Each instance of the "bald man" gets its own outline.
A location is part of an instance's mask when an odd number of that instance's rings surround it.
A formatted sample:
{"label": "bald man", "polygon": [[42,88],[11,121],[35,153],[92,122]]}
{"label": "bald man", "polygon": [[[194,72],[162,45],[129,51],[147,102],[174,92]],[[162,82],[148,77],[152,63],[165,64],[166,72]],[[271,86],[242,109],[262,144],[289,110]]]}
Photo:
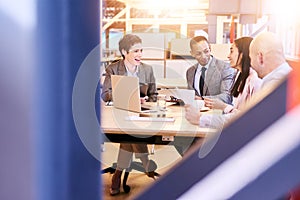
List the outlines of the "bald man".
{"label": "bald man", "polygon": [[250,51],[251,65],[253,69],[257,72],[259,77],[263,79],[262,89],[266,87],[266,86],[275,87],[281,82],[283,78],[287,76],[292,69],[286,61],[284,54],[282,43],[278,37],[274,33],[270,32],[263,32],[253,39],[250,45]]}
{"label": "bald man", "polygon": [[[272,32],[263,32],[256,36],[252,41],[250,45],[250,51],[251,65],[254,70],[258,73],[258,75],[263,81],[261,89],[272,89],[278,85],[291,71],[292,69],[286,61],[281,40]],[[224,123],[237,113],[226,114],[217,116],[218,115],[203,115],[199,112],[191,105],[186,105],[186,112],[185,116],[188,121],[193,124],[198,125],[202,127],[206,127],[221,128]]]}
{"label": "bald man", "polygon": [[[259,76],[263,81],[262,85],[262,89],[271,89],[275,87],[282,81],[283,77],[286,77],[292,70],[292,69],[285,60],[283,48],[281,41],[277,38],[275,34],[270,32],[265,32],[260,34],[254,39],[250,45],[250,51],[251,65],[253,69],[255,69]],[[300,196],[300,186],[293,191],[280,199],[298,199]]]}

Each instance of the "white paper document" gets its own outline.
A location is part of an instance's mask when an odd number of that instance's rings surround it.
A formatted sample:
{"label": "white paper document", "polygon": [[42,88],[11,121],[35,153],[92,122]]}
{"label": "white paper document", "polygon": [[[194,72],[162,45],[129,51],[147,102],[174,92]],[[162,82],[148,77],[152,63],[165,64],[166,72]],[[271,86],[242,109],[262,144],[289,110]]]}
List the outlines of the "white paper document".
{"label": "white paper document", "polygon": [[183,100],[185,104],[188,104],[193,105],[195,97],[195,91],[193,90],[183,89],[179,89],[175,91],[177,92],[176,97]]}

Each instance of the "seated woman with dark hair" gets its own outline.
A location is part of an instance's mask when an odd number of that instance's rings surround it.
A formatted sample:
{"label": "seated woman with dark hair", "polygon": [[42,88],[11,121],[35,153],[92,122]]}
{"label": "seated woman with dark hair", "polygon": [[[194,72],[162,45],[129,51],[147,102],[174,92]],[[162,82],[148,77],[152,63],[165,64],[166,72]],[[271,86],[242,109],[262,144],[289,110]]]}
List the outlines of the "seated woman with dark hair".
{"label": "seated woman with dark hair", "polygon": [[223,113],[227,113],[234,112],[239,109],[245,103],[250,100],[253,94],[260,89],[262,81],[258,76],[255,70],[252,69],[249,54],[249,48],[252,38],[250,37],[242,37],[235,40],[230,48],[230,52],[228,56],[230,63],[231,67],[238,71],[235,80],[233,87],[231,90],[231,94],[233,97],[233,105],[230,105],[218,100],[219,99],[214,99],[204,98],[205,105],[210,108],[219,109],[223,110]]}

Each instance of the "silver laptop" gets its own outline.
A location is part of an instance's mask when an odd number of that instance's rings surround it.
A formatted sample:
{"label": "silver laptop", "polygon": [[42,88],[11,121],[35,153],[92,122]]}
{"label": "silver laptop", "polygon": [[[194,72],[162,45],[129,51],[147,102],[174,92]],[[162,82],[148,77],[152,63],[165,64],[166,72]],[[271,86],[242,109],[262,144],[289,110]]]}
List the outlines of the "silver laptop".
{"label": "silver laptop", "polygon": [[141,104],[140,99],[140,90],[139,81],[137,77],[124,76],[116,75],[111,75],[112,92],[113,102],[114,107],[117,108],[134,112],[142,112],[142,110],[149,110],[151,106],[147,105]]}

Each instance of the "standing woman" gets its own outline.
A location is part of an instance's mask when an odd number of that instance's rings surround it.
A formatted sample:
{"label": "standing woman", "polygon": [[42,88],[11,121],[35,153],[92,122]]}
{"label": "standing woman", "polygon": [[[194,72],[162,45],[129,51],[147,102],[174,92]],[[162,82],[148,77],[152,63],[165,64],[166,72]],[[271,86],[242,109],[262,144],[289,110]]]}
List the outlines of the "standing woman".
{"label": "standing woman", "polygon": [[253,94],[260,89],[262,81],[258,76],[255,70],[251,69],[251,61],[249,55],[249,47],[251,42],[253,38],[251,37],[242,37],[237,39],[232,43],[228,57],[231,67],[238,71],[235,80],[234,84],[231,90],[231,94],[233,97],[233,105],[230,105],[218,100],[219,99],[214,99],[204,98],[205,104],[208,108],[222,109],[224,114],[234,112],[240,109],[243,104],[250,100]]}
{"label": "standing woman", "polygon": [[[141,62],[142,52],[142,40],[138,36],[131,34],[126,34],[119,42],[119,50],[123,58],[119,61],[111,64],[106,68],[106,74],[105,79],[103,85],[101,96],[105,102],[109,101],[113,101],[112,92],[111,79],[111,75],[118,75],[138,77],[140,84],[148,86],[145,96],[147,96],[147,101],[156,101],[156,87],[154,74],[151,66]],[[132,160],[133,152],[135,153],[135,157],[141,160],[146,173],[149,177],[154,177],[153,168],[153,163],[148,158],[148,149],[146,144],[139,144],[121,143],[120,145],[117,163],[117,167],[115,172],[112,178],[112,184],[110,190],[110,195],[115,195],[120,193],[120,187],[122,171],[130,166]],[[141,99],[142,102],[146,99]]]}

